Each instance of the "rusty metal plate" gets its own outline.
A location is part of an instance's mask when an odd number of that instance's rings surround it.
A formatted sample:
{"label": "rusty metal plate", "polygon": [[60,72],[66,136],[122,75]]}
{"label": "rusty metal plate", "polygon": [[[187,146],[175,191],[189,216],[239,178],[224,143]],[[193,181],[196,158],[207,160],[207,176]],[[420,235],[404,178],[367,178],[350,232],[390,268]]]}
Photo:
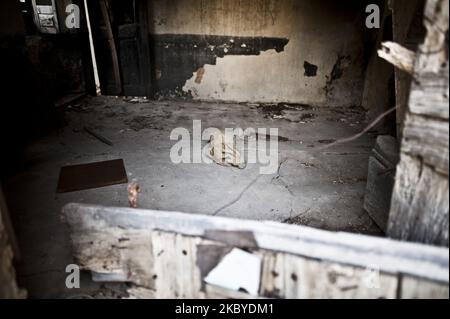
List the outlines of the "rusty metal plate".
{"label": "rusty metal plate", "polygon": [[116,160],[108,161],[78,165],[62,167],[60,173],[57,191],[59,193],[63,193],[88,189],[97,188],[119,184],[127,183],[128,179],[123,160]]}

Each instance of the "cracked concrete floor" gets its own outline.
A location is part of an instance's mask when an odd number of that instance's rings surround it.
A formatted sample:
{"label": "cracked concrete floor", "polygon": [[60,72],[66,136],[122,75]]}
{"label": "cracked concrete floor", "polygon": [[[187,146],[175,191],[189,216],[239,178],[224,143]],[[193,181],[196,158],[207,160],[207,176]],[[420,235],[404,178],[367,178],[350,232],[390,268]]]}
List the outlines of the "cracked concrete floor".
{"label": "cracked concrete floor", "polygon": [[[362,208],[369,154],[376,138],[369,135],[352,142],[317,152],[317,148],[338,139],[352,135],[364,128],[364,113],[360,109],[318,108],[290,105],[279,106],[249,104],[155,101],[134,104],[115,97],[85,98],[66,112],[67,126],[39,140],[25,149],[26,164],[22,170],[5,181],[5,190],[15,223],[23,255],[23,263],[19,268],[20,280],[32,297],[63,297],[70,293],[64,287],[66,265],[72,263],[68,231],[60,215],[61,208],[68,202],[90,203],[111,206],[128,206],[126,184],[65,194],[55,194],[60,166],[123,158],[130,180],[135,179],[143,189],[139,197],[139,207],[143,208],[259,220],[268,220],[306,225],[323,229],[380,235],[380,231]],[[260,176],[258,164],[249,165],[243,170],[211,164],[172,164],[168,153],[175,142],[169,139],[170,132],[178,126],[192,130],[192,120],[202,120],[202,127],[280,128],[279,154],[280,166],[277,174]],[[83,130],[84,125],[90,127],[113,142],[113,147],[101,143]]]}

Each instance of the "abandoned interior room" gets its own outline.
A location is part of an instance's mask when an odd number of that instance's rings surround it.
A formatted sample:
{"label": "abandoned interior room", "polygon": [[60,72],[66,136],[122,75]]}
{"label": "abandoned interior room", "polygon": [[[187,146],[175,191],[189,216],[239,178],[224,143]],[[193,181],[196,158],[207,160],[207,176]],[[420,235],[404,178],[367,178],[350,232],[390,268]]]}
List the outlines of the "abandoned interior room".
{"label": "abandoned interior room", "polygon": [[0,136],[2,151],[0,170],[0,298],[66,299],[259,298],[295,299],[356,298],[449,298],[449,213],[448,0],[81,0],[1,0],[0,5]]}

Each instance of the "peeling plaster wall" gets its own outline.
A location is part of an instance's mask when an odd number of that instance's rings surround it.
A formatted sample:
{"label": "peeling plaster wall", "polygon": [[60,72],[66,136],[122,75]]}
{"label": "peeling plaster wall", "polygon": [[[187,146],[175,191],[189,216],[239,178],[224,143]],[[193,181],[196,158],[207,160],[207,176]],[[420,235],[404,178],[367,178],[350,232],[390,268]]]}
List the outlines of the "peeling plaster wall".
{"label": "peeling plaster wall", "polygon": [[[352,106],[361,104],[365,69],[372,45],[373,35],[365,27],[365,1],[357,0],[334,1],[330,0],[226,0],[149,0],[149,12],[152,43],[154,85],[157,92],[188,95],[196,99],[247,102],[289,102],[325,106]],[[261,51],[244,54],[232,51],[236,48],[236,37],[248,38],[250,44],[240,42],[240,46],[258,43],[270,38],[287,40],[281,51],[266,45]],[[170,83],[170,79],[177,76],[177,70],[190,74],[180,83]],[[179,37],[185,35],[188,40],[181,45],[164,42],[169,38],[173,41],[174,34]],[[210,47],[201,44],[206,41],[215,43]],[[210,58],[204,60],[205,54]]]}

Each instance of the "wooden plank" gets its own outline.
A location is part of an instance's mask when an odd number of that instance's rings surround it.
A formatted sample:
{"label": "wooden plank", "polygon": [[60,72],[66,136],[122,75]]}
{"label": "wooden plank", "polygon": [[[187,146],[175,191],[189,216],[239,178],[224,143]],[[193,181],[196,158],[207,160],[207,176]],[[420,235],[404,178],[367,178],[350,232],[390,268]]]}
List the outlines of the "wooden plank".
{"label": "wooden plank", "polygon": [[[449,282],[449,258],[448,249],[401,242],[385,239],[346,233],[335,233],[302,226],[290,225],[271,222],[263,222],[231,219],[219,217],[168,212],[121,208],[111,208],[78,204],[68,204],[62,210],[71,229],[71,236],[75,240],[93,230],[107,228],[137,230],[156,230],[175,233],[187,236],[205,238],[206,230],[211,231],[251,232],[259,249],[271,250],[310,258],[356,266],[364,268],[377,266],[382,272],[394,274],[401,273],[443,282]],[[222,236],[221,243],[227,244],[227,236]],[[77,252],[83,253],[82,249]]]}
{"label": "wooden plank", "polygon": [[429,73],[439,74],[446,62],[448,63],[448,41],[447,37],[449,28],[449,0],[427,0],[424,13],[424,24],[427,30],[427,35],[423,44],[420,48],[420,53],[417,60],[416,73],[424,74]]}
{"label": "wooden plank", "polygon": [[149,22],[148,11],[148,0],[136,0],[137,23],[139,24],[139,56],[141,63],[141,69],[143,81],[144,89],[148,98],[153,95],[152,83],[151,72],[151,61],[149,29],[148,20]]}
{"label": "wooden plank", "polygon": [[449,299],[449,288],[448,284],[437,283],[430,281],[426,281],[411,277],[406,277],[401,279],[400,298],[403,299]]}
{"label": "wooden plank", "polygon": [[442,176],[426,165],[419,159],[407,155],[403,155],[398,168],[397,181],[394,190],[388,229],[388,235],[394,238],[443,246],[448,246],[449,236],[449,182],[448,177]]}
{"label": "wooden plank", "polygon": [[108,11],[105,0],[100,0],[100,7],[104,23],[105,23],[108,43],[110,48],[110,53],[112,61],[113,70],[116,89],[115,94],[119,96],[122,92],[122,83],[118,58],[116,45],[111,25],[111,23]]}
{"label": "wooden plank", "polygon": [[445,120],[435,120],[425,117],[419,116],[412,114],[408,114],[405,121],[404,138],[401,148],[402,153],[418,158],[422,158],[423,162],[433,168],[440,173],[449,176],[449,123]]}
{"label": "wooden plank", "polygon": [[380,299],[392,299],[396,297],[397,291],[397,277],[392,275],[383,274],[371,269],[364,269],[332,263],[316,261],[286,254],[274,253],[264,255],[261,295],[267,297],[295,299]]}
{"label": "wooden plank", "polygon": [[406,240],[449,247],[448,231],[449,196],[448,180],[449,148],[448,103],[448,42],[446,38],[448,34],[449,0],[427,0],[424,13],[424,24],[427,30],[424,43],[419,47],[414,70],[415,77],[409,100],[409,108],[404,124],[404,137],[402,143],[402,154],[400,163],[397,170],[397,176],[392,199],[388,233],[390,237]]}
{"label": "wooden plank", "polygon": [[118,228],[103,228],[99,227],[86,229],[77,236],[72,236],[73,252],[76,264],[82,269],[88,270],[97,273],[97,281],[100,281],[103,274],[103,281],[109,282],[113,276],[115,282],[131,282],[137,285],[152,288],[154,284],[152,266],[153,257],[152,252],[152,244],[151,232],[147,230],[122,229]]}
{"label": "wooden plank", "polygon": [[413,51],[409,50],[394,42],[389,41],[381,43],[381,48],[378,52],[379,57],[384,59],[395,66],[397,68],[411,75],[415,74],[414,73],[414,68],[415,54]]}
{"label": "wooden plank", "polygon": [[154,267],[152,277],[155,281],[155,297],[159,299],[175,298],[186,299],[195,299],[202,298],[203,294],[201,291],[202,287],[202,280],[199,269],[196,262],[197,250],[197,245],[201,242],[201,238],[189,237],[184,237],[179,234],[170,233],[158,231],[152,231],[152,239]]}
{"label": "wooden plank", "polygon": [[439,119],[446,120],[448,125],[449,115],[449,76],[448,63],[447,66],[441,70],[438,74],[432,73],[425,73],[420,75],[420,82],[414,83],[411,91],[410,100],[409,111],[414,114],[422,115]]}
{"label": "wooden plank", "polygon": [[[417,48],[418,43],[416,39],[410,39],[409,35],[414,28],[417,17],[418,10],[423,10],[419,7],[422,1],[418,0],[393,0],[390,1],[393,19],[393,40],[397,43],[408,48],[409,49],[415,51]],[[412,77],[401,70],[397,69],[395,71],[396,101],[397,111],[396,122],[397,120],[397,136],[401,138],[403,131],[403,125],[404,117],[406,113],[408,105],[409,95]]]}

